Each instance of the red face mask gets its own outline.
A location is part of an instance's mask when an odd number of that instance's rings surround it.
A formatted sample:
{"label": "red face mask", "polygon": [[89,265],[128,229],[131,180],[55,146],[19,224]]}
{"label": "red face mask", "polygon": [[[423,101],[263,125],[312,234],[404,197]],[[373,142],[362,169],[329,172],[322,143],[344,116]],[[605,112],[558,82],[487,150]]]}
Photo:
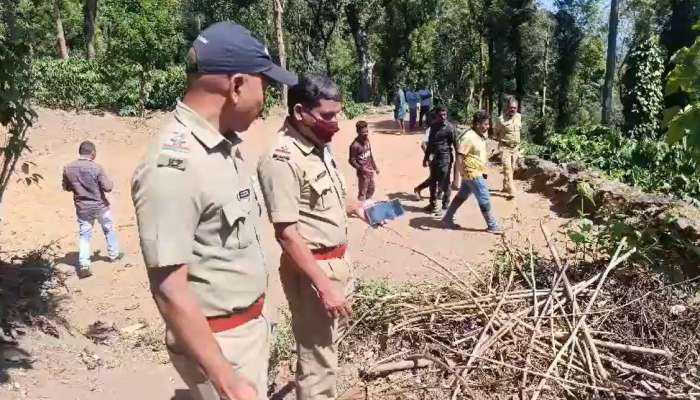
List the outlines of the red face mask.
{"label": "red face mask", "polygon": [[317,118],[313,115],[309,114],[314,118],[315,122],[310,128],[310,129],[322,143],[329,143],[336,132],[337,133],[339,130],[339,126],[337,121],[328,121],[321,118]]}

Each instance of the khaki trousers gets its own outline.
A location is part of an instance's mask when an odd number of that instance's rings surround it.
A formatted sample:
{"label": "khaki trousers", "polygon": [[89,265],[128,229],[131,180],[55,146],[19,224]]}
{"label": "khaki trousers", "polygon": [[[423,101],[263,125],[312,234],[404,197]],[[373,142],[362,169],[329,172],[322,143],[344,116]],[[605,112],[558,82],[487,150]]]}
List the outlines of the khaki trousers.
{"label": "khaki trousers", "polygon": [[[233,366],[236,371],[251,382],[257,390],[257,400],[267,400],[267,383],[270,336],[270,325],[267,319],[261,316],[239,327],[227,331],[216,333],[214,335],[225,357]],[[189,388],[192,400],[220,400],[220,397],[197,363],[178,351],[177,345],[169,346],[170,359],[173,365]]]}
{"label": "khaki trousers", "polygon": [[513,179],[514,165],[516,164],[519,157],[519,152],[517,148],[501,146],[501,159],[503,167],[503,191],[511,195],[515,195],[515,187]]}
{"label": "khaki trousers", "polygon": [[[341,333],[338,320],[328,317],[320,301],[315,288],[309,279],[298,270],[293,261],[283,254],[281,258],[280,271],[281,282],[290,307],[292,322],[292,328],[297,344],[296,395],[298,400],[328,400],[337,398],[336,379],[338,359],[336,342]],[[339,259],[318,261],[319,265],[330,279],[348,296],[352,293],[353,284],[351,263],[347,257]]]}

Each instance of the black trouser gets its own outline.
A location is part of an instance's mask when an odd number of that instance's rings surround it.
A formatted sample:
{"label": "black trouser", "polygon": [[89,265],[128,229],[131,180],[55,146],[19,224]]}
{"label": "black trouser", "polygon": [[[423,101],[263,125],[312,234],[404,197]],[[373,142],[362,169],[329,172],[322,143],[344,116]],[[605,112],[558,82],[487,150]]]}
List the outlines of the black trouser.
{"label": "black trouser", "polygon": [[442,204],[443,208],[447,208],[449,204],[451,192],[450,185],[451,170],[452,164],[451,160],[447,161],[438,160],[432,162],[430,166],[430,207],[436,207],[438,187],[442,192]]}
{"label": "black trouser", "polygon": [[419,192],[425,189],[430,187],[431,181],[431,177],[430,175],[427,179],[414,188],[414,189],[415,192]]}
{"label": "black trouser", "polygon": [[[430,107],[428,106],[422,106],[420,107],[419,126],[420,126],[422,127],[424,123],[429,126],[430,121],[428,121],[428,119],[427,115],[429,111]],[[425,123],[424,121],[425,118]]]}
{"label": "black trouser", "polygon": [[[429,175],[429,177],[414,188],[414,192],[420,192],[425,189],[430,187],[431,182],[431,178]],[[437,195],[438,197],[442,195],[442,191],[440,186],[438,184],[438,191]]]}

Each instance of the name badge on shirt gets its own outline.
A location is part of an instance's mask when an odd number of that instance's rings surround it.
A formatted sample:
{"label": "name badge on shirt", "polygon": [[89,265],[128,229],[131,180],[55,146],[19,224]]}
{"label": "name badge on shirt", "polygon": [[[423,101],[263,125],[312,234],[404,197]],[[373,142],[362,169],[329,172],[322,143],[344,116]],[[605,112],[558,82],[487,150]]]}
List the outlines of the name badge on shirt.
{"label": "name badge on shirt", "polygon": [[250,197],[250,189],[245,189],[238,192],[238,200],[242,200],[247,198]]}
{"label": "name badge on shirt", "polygon": [[176,169],[181,171],[185,171],[187,166],[187,161],[186,159],[168,156],[167,154],[161,154],[158,156],[157,165],[159,167],[166,167]]}

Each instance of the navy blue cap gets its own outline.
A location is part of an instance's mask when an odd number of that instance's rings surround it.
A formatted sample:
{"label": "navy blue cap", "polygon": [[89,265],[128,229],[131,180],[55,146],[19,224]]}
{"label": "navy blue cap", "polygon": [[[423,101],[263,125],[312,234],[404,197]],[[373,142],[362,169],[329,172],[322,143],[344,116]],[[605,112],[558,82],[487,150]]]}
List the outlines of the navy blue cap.
{"label": "navy blue cap", "polygon": [[214,24],[203,30],[193,43],[193,47],[196,53],[196,65],[193,72],[204,74],[233,74],[237,73],[252,74],[261,74],[274,81],[291,86],[298,82],[297,75],[286,70],[273,63],[265,46],[259,41],[245,27],[228,21]]}

